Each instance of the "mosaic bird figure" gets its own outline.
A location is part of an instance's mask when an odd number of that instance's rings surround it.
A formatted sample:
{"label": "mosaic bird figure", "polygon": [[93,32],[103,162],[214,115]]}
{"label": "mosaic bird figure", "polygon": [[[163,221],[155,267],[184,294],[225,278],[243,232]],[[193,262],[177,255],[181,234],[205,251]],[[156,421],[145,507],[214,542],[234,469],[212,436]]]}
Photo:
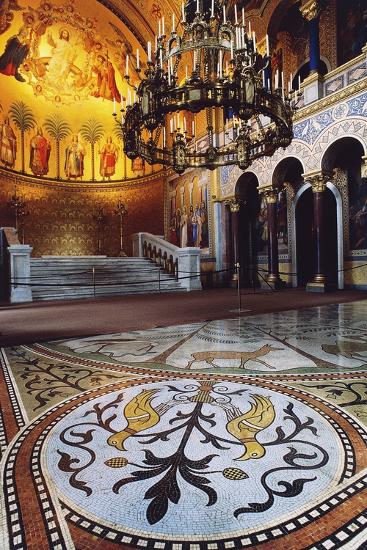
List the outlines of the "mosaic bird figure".
{"label": "mosaic bird figure", "polygon": [[254,401],[251,405],[250,410],[243,414],[232,419],[228,422],[226,427],[227,431],[242,443],[244,443],[245,453],[236,460],[260,459],[265,455],[265,448],[256,439],[257,434],[264,429],[271,425],[275,418],[275,412],[274,407],[269,398],[259,395],[251,395]]}
{"label": "mosaic bird figure", "polygon": [[158,389],[153,389],[151,390],[144,390],[130,401],[124,408],[124,416],[128,423],[124,430],[117,432],[109,437],[107,441],[109,445],[113,446],[122,451],[126,451],[124,444],[127,438],[140,432],[148,429],[159,423],[160,417],[156,410],[151,406],[151,402]]}

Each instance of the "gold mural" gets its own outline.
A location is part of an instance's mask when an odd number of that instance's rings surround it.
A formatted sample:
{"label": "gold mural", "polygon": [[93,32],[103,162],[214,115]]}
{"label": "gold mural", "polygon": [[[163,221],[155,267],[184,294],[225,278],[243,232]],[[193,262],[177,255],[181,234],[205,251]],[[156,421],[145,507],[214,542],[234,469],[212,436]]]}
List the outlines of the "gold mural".
{"label": "gold mural", "polygon": [[114,109],[118,112],[122,100],[128,95],[125,76],[127,54],[132,77],[136,66],[136,52],[140,48],[140,62],[144,66],[144,51],[130,30],[106,8],[95,0],[84,2],[76,0],[21,0],[2,2],[0,12],[0,80],[2,91],[0,103],[0,166],[36,176],[77,181],[99,180],[106,181],[130,178],[146,174],[144,166],[136,166],[122,154],[121,128],[112,115]]}
{"label": "gold mural", "polygon": [[[163,230],[164,183],[159,175],[150,177],[145,181],[140,181],[92,186],[86,183],[75,183],[41,182],[34,178],[23,178],[18,175],[16,185],[13,177],[3,175],[0,190],[0,227],[15,227],[15,212],[8,206],[15,194],[25,204],[23,217],[18,219],[19,237],[21,242],[29,243],[33,248],[32,256],[53,255],[85,255],[104,254],[110,256],[117,256],[120,249],[119,217],[117,211],[118,202],[122,200],[127,210],[124,229],[124,249],[130,256],[132,252],[131,234],[142,231],[160,235]],[[99,223],[98,214],[102,214],[102,224]]]}
{"label": "gold mural", "polygon": [[209,244],[208,200],[208,190],[210,175],[207,171],[205,181],[199,179],[202,173],[195,171],[186,176],[177,178],[170,182],[169,187],[169,239],[171,243],[181,247],[193,246],[208,250]]}

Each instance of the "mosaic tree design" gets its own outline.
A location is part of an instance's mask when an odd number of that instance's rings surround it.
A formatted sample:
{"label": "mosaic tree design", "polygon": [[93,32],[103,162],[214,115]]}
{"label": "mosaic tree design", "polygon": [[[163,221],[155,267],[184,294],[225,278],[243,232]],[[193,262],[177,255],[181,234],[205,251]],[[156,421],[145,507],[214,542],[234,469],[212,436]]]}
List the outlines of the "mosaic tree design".
{"label": "mosaic tree design", "polygon": [[94,119],[90,119],[82,125],[80,133],[85,141],[90,144],[91,150],[91,161],[92,181],[95,181],[95,146],[102,138],[104,134],[104,129],[101,123]]}
{"label": "mosaic tree design", "polygon": [[68,122],[61,117],[57,112],[55,114],[47,118],[44,123],[44,126],[47,132],[50,136],[56,143],[56,178],[60,180],[60,147],[61,143],[71,132],[71,128]]}
{"label": "mosaic tree design", "polygon": [[[107,435],[106,443],[121,453],[105,461],[105,466],[112,468],[136,468],[113,483],[111,489],[116,495],[125,494],[124,487],[133,483],[142,483],[144,487],[144,500],[150,501],[146,509],[146,519],[151,526],[159,523],[186,494],[185,484],[204,493],[207,497],[206,506],[211,507],[217,503],[218,494],[214,475],[220,474],[230,481],[240,481],[257,475],[247,462],[261,461],[268,455],[269,464],[256,482],[262,490],[253,502],[250,494],[245,497],[246,506],[236,507],[232,510],[235,519],[247,513],[256,514],[272,508],[277,498],[291,498],[302,494],[305,485],[318,480],[318,471],[329,463],[329,453],[318,439],[319,435],[314,419],[299,413],[291,401],[277,411],[270,397],[258,393],[250,394],[248,388],[234,389],[225,384],[206,381],[192,382],[181,385],[167,384],[169,397],[162,399],[160,388],[144,389],[127,401],[123,392],[106,402],[97,402],[81,416],[81,421],[67,425],[61,432],[57,449],[59,470],[67,473],[69,485],[91,497],[94,485],[86,481],[92,474],[84,474],[96,461],[101,446],[92,445],[97,432]],[[115,429],[121,405],[124,401],[123,417],[126,425],[120,432]],[[274,424],[270,437],[259,439],[259,435]],[[239,467],[234,467],[228,456],[233,456]],[[138,453],[131,454],[132,447],[139,449]],[[199,453],[194,452],[195,445],[200,447]],[[223,429],[219,429],[224,419]],[[278,447],[274,454],[273,447]]]}
{"label": "mosaic tree design", "polygon": [[20,132],[21,138],[21,159],[22,167],[21,169],[22,173],[25,173],[25,134],[31,130],[36,124],[36,120],[34,115],[31,109],[24,102],[20,100],[15,102],[11,105],[9,110],[11,118],[16,126]]}

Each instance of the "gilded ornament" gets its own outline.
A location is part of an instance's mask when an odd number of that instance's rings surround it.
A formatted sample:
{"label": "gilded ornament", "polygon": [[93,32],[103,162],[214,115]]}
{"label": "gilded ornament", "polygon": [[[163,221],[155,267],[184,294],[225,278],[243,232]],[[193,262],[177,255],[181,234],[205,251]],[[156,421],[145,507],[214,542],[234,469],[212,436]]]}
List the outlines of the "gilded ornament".
{"label": "gilded ornament", "polygon": [[236,199],[232,199],[229,203],[231,213],[238,213],[240,209],[240,201]]}
{"label": "gilded ornament", "polygon": [[310,21],[318,17],[319,15],[321,10],[319,4],[317,0],[310,0],[312,1],[308,2],[300,7],[300,10],[304,18]]}

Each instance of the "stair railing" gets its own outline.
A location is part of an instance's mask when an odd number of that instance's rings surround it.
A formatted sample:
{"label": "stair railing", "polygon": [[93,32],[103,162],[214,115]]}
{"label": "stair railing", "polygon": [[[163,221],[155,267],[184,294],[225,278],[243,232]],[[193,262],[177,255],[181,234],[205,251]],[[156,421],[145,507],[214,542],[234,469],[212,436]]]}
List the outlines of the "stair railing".
{"label": "stair railing", "polygon": [[137,233],[132,236],[133,248],[133,256],[138,257],[144,257],[149,259],[162,269],[166,273],[173,275],[179,284],[188,291],[202,289],[200,269],[200,249],[196,247],[192,247],[180,248],[165,240],[163,237],[141,232]]}

